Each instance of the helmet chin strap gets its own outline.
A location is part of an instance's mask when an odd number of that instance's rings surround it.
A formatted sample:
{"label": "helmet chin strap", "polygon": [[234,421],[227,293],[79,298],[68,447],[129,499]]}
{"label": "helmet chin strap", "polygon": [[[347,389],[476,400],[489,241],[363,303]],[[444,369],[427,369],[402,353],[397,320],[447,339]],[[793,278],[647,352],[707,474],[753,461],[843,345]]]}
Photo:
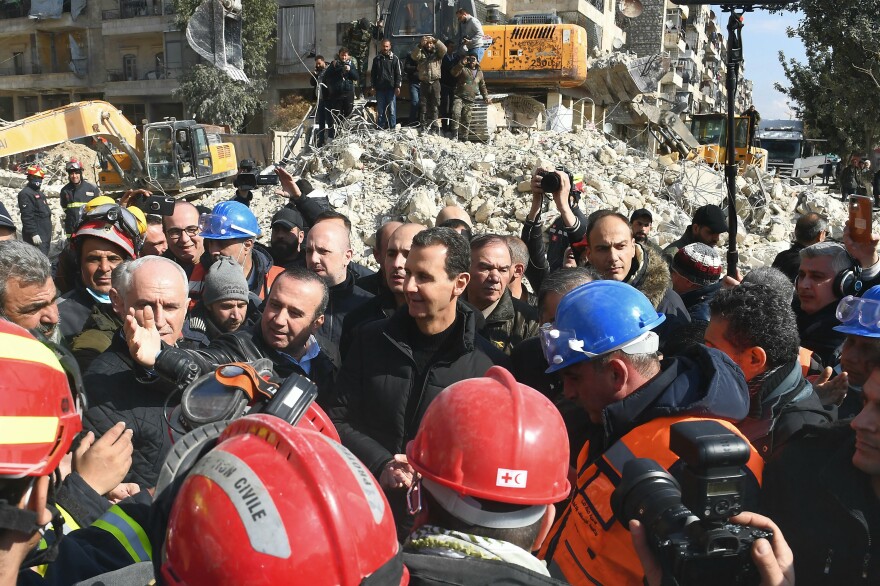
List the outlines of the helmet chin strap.
{"label": "helmet chin strap", "polygon": [[[54,473],[50,475],[46,507],[52,514],[51,524],[53,536],[46,538],[47,547],[43,549],[34,549],[28,556],[21,565],[22,569],[38,566],[50,563],[57,558],[59,544],[64,535],[64,520],[60,512],[55,505],[56,497],[56,488],[61,484],[61,476],[60,471],[56,469]],[[34,523],[29,535],[36,531],[40,531],[45,537],[46,529]],[[33,515],[34,522],[36,522],[36,514],[31,511],[27,511]]]}

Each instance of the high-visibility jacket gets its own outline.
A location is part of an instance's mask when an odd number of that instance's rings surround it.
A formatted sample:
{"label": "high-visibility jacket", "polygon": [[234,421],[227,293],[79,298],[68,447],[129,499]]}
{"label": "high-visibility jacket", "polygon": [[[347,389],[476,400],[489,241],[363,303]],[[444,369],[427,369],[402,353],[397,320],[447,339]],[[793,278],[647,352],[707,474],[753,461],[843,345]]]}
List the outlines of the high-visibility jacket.
{"label": "high-visibility jacket", "polygon": [[147,562],[152,560],[152,546],[144,529],[118,505],[114,505],[107,512],[94,522],[91,526],[106,531],[114,536],[119,543],[131,557],[132,563]]}
{"label": "high-visibility jacket", "polygon": [[[547,561],[552,576],[558,578],[564,577],[573,586],[643,586],[643,572],[639,559],[632,545],[630,533],[613,514],[611,507],[611,495],[619,482],[625,462],[637,458],[651,458],[667,470],[680,458],[669,449],[670,426],[678,422],[702,420],[694,417],[680,416],[655,419],[635,428],[610,447],[592,464],[588,464],[589,442],[584,446],[578,457],[578,472],[575,493],[570,504],[554,525],[538,556]],[[760,484],[764,461],[755,449],[751,447],[751,455],[747,466]],[[717,420],[732,432],[746,439],[730,422]]]}

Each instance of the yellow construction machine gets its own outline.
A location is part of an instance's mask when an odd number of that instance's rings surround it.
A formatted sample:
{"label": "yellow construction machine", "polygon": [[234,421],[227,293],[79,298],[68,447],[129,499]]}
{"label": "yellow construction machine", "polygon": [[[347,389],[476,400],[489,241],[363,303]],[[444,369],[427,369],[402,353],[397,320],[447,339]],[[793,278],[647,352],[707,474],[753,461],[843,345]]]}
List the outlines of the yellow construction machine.
{"label": "yellow construction machine", "polygon": [[[698,155],[707,163],[711,165],[723,166],[727,160],[726,139],[727,129],[727,115],[720,113],[696,114],[691,117],[690,124],[690,132],[699,144],[696,150]],[[753,165],[765,171],[767,170],[768,150],[749,145],[749,127],[750,119],[745,116],[736,116],[735,121],[735,147],[737,164],[741,167]]]}
{"label": "yellow construction machine", "polygon": [[144,188],[161,192],[179,192],[198,186],[217,183],[237,173],[237,160],[234,145],[221,142],[219,136],[193,121],[171,119],[145,124],[142,133],[112,104],[102,101],[85,101],[45,111],[0,127],[0,158],[37,152],[64,142],[91,138],[95,149],[103,155],[104,166],[99,174],[100,187],[106,192],[134,188]]}

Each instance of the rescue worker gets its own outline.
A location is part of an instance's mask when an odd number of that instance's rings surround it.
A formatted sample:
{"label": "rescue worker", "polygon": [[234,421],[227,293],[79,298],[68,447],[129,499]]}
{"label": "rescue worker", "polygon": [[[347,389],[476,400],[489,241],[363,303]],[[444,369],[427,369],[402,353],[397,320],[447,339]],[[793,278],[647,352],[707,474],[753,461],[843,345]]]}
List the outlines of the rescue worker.
{"label": "rescue worker", "polygon": [[94,185],[83,179],[84,167],[77,159],[70,159],[65,168],[69,181],[60,191],[61,208],[65,210],[64,227],[65,233],[69,235],[75,230],[80,221],[83,205],[94,198],[100,196],[100,190]]}
{"label": "rescue worker", "polygon": [[[851,418],[861,410],[864,403],[862,389],[872,372],[880,366],[880,319],[873,321],[870,316],[880,314],[880,285],[869,288],[861,297],[848,296],[841,299],[836,308],[836,316],[841,323],[833,329],[846,335],[840,354],[840,373],[829,382],[834,384],[822,398],[824,405],[837,405],[837,414],[839,419]],[[820,386],[816,388],[821,394],[824,389]]]}
{"label": "rescue worker", "polygon": [[469,55],[451,69],[451,74],[456,80],[452,113],[456,140],[467,141],[469,135],[473,107],[478,95],[482,96],[487,105],[492,103],[488,93],[483,74],[479,67],[477,56]]}
{"label": "rescue worker", "polygon": [[55,474],[82,426],[65,372],[54,353],[22,328],[10,322],[0,320],[0,347],[3,351],[0,357],[0,395],[4,396],[0,404],[0,480],[0,584],[14,586],[19,571],[44,562],[54,552],[54,548],[45,550],[36,558],[25,561],[40,541],[42,528],[51,524],[55,537],[60,538],[61,518],[54,504]]}
{"label": "rescue worker", "polygon": [[30,165],[26,171],[27,181],[26,185],[18,194],[18,203],[22,226],[22,237],[25,241],[39,248],[42,253],[48,256],[53,232],[52,215],[45,194],[40,191],[45,172],[39,165]]}
{"label": "rescue worker", "polygon": [[416,515],[414,530],[404,544],[404,561],[411,574],[411,585],[512,583],[533,585],[562,584],[550,577],[545,565],[529,553],[540,546],[555,517],[555,503],[567,498],[571,487],[567,477],[569,445],[563,421],[555,406],[536,390],[518,383],[508,371],[497,366],[490,368],[484,377],[467,379],[447,387],[431,402],[414,439],[407,445],[407,459],[419,476],[410,490],[410,512]]}
{"label": "rescue worker", "polygon": [[270,252],[265,246],[255,241],[262,234],[256,218],[248,207],[238,202],[227,201],[217,204],[209,214],[202,214],[199,218],[199,236],[203,239],[205,252],[201,261],[194,267],[189,279],[190,307],[194,306],[196,301],[201,297],[204,286],[204,277],[211,263],[223,256],[230,257],[240,264],[248,282],[249,290],[261,299],[265,299],[275,278],[282,272],[283,268],[274,266]]}
{"label": "rescue worker", "polygon": [[439,114],[440,96],[440,81],[442,73],[442,60],[447,52],[446,46],[439,40],[429,35],[425,35],[409,55],[417,63],[418,75],[420,81],[419,124],[422,132],[434,131]]}
{"label": "rescue worker", "polygon": [[[559,303],[553,325],[542,328],[543,350],[549,364],[548,373],[561,372],[564,396],[579,403],[591,422],[589,438],[578,458],[575,497],[555,524],[539,555],[548,562],[551,575],[568,580],[572,585],[601,584],[641,584],[642,577],[628,531],[622,524],[588,511],[606,511],[610,515],[610,496],[620,477],[607,471],[620,470],[629,458],[651,458],[667,469],[680,458],[669,449],[670,425],[695,418],[713,418],[742,437],[730,422],[742,420],[749,412],[749,393],[741,370],[721,351],[696,344],[678,356],[661,362],[658,352],[660,338],[654,331],[664,320],[644,294],[623,282],[606,280],[587,283],[568,292]],[[760,455],[752,448],[749,463],[755,494],[763,465]]]}
{"label": "rescue worker", "polygon": [[347,47],[355,61],[355,68],[358,72],[360,79],[364,85],[368,77],[368,73],[370,46],[371,40],[382,38],[382,23],[381,19],[377,24],[372,23],[366,18],[362,18],[351,22],[348,30],[343,37],[343,45]]}

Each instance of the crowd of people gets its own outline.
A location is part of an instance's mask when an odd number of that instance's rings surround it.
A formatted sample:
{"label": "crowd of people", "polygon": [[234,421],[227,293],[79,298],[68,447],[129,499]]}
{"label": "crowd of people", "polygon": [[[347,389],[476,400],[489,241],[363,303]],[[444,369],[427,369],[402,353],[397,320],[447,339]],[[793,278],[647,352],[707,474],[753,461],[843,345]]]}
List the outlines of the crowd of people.
{"label": "crowd of people", "polygon": [[[404,87],[409,91],[409,116],[406,124],[426,132],[443,133],[454,139],[465,141],[470,136],[473,108],[480,96],[486,104],[492,104],[480,66],[486,45],[481,22],[464,9],[457,9],[456,14],[459,25],[457,38],[438,39],[429,35],[423,36],[403,57],[394,54],[390,40],[382,38],[382,21],[373,25],[365,18],[351,23],[345,38],[346,45],[339,49],[335,58],[328,63],[324,55],[316,55],[310,83],[316,88],[316,144],[319,148],[335,136],[335,125],[353,114],[355,95],[375,95],[378,127],[387,129],[398,126],[397,102]],[[367,70],[370,42],[381,38],[371,68]]]}
{"label": "crowd of people", "polygon": [[[674,476],[682,472],[684,456],[674,444],[681,424],[712,421],[727,440],[746,447],[731,521],[766,531],[746,547],[762,584],[873,584],[880,579],[880,452],[880,239],[829,241],[827,220],[812,212],[796,220],[793,245],[769,267],[727,276],[718,246],[728,221],[717,205],[699,206],[682,236],[662,249],[655,243],[652,211],[582,210],[565,171],[536,169],[531,179],[532,204],[519,236],[477,233],[462,207],[444,207],[432,226],[390,220],[377,228],[373,248],[377,273],[353,261],[351,223],[305,180],[276,169],[288,201],[271,216],[271,234],[263,234],[245,189],[208,210],[179,199],[165,217],[143,213],[143,191],[115,200],[75,181],[65,197],[69,236],[60,255],[50,261],[41,231],[24,226],[20,235],[3,209],[0,216],[0,584],[294,583],[315,584],[666,584],[677,570],[657,533],[671,528],[647,514],[626,517],[615,501],[632,465],[650,459]],[[289,381],[309,381],[317,390],[307,416],[294,423],[253,407]],[[210,383],[212,396],[243,397],[217,414],[197,401],[194,389]],[[29,168],[22,201],[36,205],[41,170]],[[546,238],[540,221],[551,208],[559,213]],[[546,175],[556,174],[556,190],[545,193]],[[71,163],[66,170],[81,181],[81,169]],[[694,509],[691,521],[711,514]]]}

